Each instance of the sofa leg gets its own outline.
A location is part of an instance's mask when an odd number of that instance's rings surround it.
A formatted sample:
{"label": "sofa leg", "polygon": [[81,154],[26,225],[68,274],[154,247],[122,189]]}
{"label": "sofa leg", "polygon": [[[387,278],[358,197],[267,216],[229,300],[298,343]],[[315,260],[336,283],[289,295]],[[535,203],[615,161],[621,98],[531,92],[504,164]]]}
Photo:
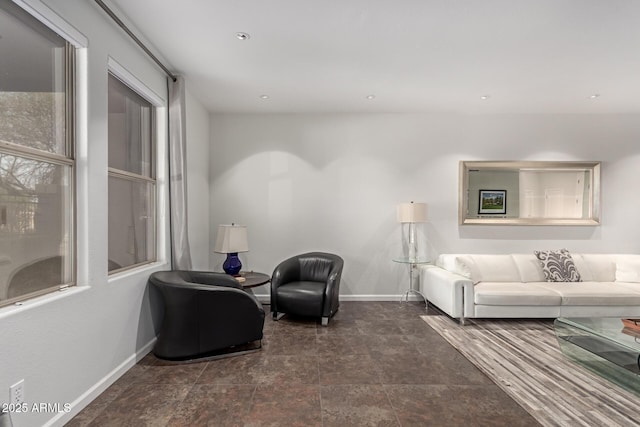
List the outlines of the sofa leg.
{"label": "sofa leg", "polygon": [[277,321],[284,317],[285,313],[283,313],[275,311],[273,312],[272,313],[272,317],[274,321]]}
{"label": "sofa leg", "polygon": [[465,326],[466,322],[466,319],[464,317],[460,317],[459,322],[460,326]]}
{"label": "sofa leg", "polygon": [[330,317],[322,317],[321,320],[321,325],[324,326],[328,326],[329,318]]}

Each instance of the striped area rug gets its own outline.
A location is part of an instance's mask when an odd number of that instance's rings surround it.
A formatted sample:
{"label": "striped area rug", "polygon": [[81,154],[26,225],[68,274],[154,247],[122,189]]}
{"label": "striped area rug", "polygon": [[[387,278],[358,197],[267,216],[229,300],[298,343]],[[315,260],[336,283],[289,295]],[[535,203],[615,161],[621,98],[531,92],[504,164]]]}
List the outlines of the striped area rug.
{"label": "striped area rug", "polygon": [[559,348],[553,329],[553,322],[549,320],[468,320],[467,326],[461,326],[455,321],[445,316],[422,316],[423,320],[442,336],[544,426],[591,427],[595,426],[620,427],[640,426],[640,397],[617,386],[564,357]]}

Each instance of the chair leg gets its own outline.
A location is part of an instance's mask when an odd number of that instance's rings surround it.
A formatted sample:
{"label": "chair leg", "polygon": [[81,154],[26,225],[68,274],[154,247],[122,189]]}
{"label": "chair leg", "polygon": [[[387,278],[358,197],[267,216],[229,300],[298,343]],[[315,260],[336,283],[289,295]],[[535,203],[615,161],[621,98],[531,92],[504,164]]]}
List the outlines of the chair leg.
{"label": "chair leg", "polygon": [[329,321],[329,317],[322,317],[321,321],[321,325],[324,326],[328,326]]}

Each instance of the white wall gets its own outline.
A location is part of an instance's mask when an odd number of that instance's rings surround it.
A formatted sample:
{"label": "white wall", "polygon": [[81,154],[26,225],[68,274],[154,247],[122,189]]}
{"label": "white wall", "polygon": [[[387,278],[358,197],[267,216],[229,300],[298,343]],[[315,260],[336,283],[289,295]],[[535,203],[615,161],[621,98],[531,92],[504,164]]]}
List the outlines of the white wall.
{"label": "white wall", "polygon": [[[565,247],[574,252],[640,252],[640,223],[636,219],[640,204],[633,188],[640,179],[640,118],[636,115],[493,115],[417,114],[307,114],[270,115],[214,114],[212,118],[211,185],[211,231],[217,224],[233,221],[248,225],[250,252],[240,255],[247,268],[269,273],[281,259],[308,250],[328,250],[344,256],[345,264],[341,293],[344,297],[370,295],[400,295],[407,285],[407,271],[390,260],[401,254],[401,232],[395,218],[396,204],[412,200],[427,203],[430,221],[422,227],[432,254],[454,252],[489,253],[529,252],[535,249]],[[459,226],[457,222],[458,164],[459,160],[602,160],[602,225],[585,227],[479,226]],[[219,265],[223,256],[213,255],[211,264]]]}
{"label": "white wall", "polygon": [[[78,172],[77,241],[78,287],[25,302],[22,306],[0,308],[0,401],[9,401],[9,386],[21,379],[25,379],[25,398],[28,403],[72,403],[72,413],[38,413],[12,414],[14,426],[61,425],[151,349],[157,328],[157,314],[147,289],[147,278],[152,271],[167,268],[166,227],[162,227],[159,238],[161,244],[160,261],[146,268],[107,278],[107,63],[109,56],[141,81],[166,105],[166,81],[164,75],[92,1],[47,0],[48,7],[36,0],[25,1],[49,15],[54,11],[67,26],[88,39],[88,48],[80,50],[78,57],[78,137],[77,158]],[[166,149],[162,143],[159,155],[159,186],[166,189]],[[166,108],[159,108],[160,140],[166,140]],[[166,224],[166,192],[161,192],[160,223]],[[195,239],[197,247],[209,243]],[[209,125],[200,123],[197,127],[201,129]],[[198,209],[198,203],[193,202],[192,209]],[[200,120],[208,123],[208,117]],[[207,209],[206,201],[201,208]]]}

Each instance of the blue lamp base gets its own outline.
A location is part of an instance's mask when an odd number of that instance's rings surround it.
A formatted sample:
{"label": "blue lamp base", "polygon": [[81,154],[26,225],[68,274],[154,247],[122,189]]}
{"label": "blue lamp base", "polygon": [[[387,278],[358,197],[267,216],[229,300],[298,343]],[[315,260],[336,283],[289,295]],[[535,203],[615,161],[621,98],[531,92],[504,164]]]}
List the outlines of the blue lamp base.
{"label": "blue lamp base", "polygon": [[233,275],[238,275],[242,267],[242,263],[238,257],[238,252],[234,253],[227,253],[227,257],[222,266],[226,274]]}

